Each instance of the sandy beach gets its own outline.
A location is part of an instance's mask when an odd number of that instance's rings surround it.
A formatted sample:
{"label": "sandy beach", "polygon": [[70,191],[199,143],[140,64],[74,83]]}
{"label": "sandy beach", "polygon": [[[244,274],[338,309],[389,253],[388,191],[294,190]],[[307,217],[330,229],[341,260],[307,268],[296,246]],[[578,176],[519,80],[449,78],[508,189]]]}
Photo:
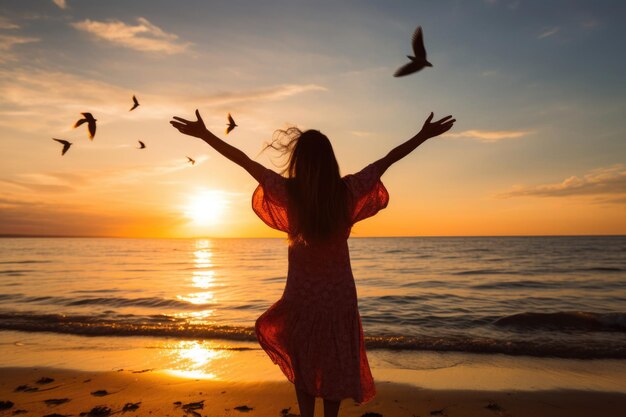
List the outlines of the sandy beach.
{"label": "sandy beach", "polygon": [[[274,382],[242,383],[180,378],[149,370],[123,370],[104,372],[88,372],[50,368],[15,368],[0,368],[0,387],[1,415],[103,416],[113,414],[172,416],[236,416],[242,414],[252,416],[277,416],[299,413],[292,385],[287,382]],[[385,417],[406,416],[531,416],[535,417],[550,416],[618,416],[626,408],[626,394],[618,393],[566,390],[526,391],[512,391],[430,390],[403,384],[386,382],[377,384],[378,392],[376,398],[367,404],[357,405],[350,400],[343,400],[340,412],[342,416],[362,416],[367,413],[378,413]],[[320,400],[315,415],[323,415]]]}

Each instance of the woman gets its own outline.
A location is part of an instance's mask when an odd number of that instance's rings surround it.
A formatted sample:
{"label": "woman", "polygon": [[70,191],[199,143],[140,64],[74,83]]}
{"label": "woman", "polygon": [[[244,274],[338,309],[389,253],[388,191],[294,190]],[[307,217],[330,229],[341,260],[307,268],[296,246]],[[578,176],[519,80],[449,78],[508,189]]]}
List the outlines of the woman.
{"label": "woman", "polygon": [[302,417],[313,417],[316,397],[324,398],[324,417],[337,417],[341,399],[352,398],[358,403],[366,403],[375,396],[375,388],[366,354],[354,280],[351,269],[347,241],[354,223],[372,216],[387,206],[389,196],[380,178],[390,166],[410,153],[424,141],[448,131],[455,121],[450,115],[432,123],[433,113],[427,119],[420,132],[356,174],[342,177],[330,142],[326,136],[315,130],[300,131],[296,127],[281,132],[288,142],[275,141],[271,146],[289,155],[286,178],[248,158],[243,152],[223,141],[207,130],[197,109],[197,122],[176,117],[170,123],[182,133],[202,139],[223,155],[249,172],[259,183],[252,197],[252,209],[270,227],[286,232],[289,238],[289,264],[287,281],[283,296],[257,319],[255,329],[261,347],[294,385]]}

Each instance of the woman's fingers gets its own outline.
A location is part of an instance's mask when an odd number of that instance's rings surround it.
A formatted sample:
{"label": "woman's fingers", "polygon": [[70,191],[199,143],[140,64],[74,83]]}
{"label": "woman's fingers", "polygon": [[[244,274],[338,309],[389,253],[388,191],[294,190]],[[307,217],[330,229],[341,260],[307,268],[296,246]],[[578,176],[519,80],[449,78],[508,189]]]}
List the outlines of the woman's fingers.
{"label": "woman's fingers", "polygon": [[185,126],[187,125],[173,121],[170,121],[170,124],[174,127],[180,130],[181,130],[187,127]]}
{"label": "woman's fingers", "polygon": [[440,123],[442,123],[451,118],[452,118],[452,115],[449,115],[441,119],[434,123],[442,124]]}
{"label": "woman's fingers", "polygon": [[173,116],[173,119],[177,120],[183,123],[188,124],[192,123],[194,122],[175,116]]}
{"label": "woman's fingers", "polygon": [[198,120],[198,121],[203,123],[202,117],[201,116],[197,108],[195,111],[196,116]]}

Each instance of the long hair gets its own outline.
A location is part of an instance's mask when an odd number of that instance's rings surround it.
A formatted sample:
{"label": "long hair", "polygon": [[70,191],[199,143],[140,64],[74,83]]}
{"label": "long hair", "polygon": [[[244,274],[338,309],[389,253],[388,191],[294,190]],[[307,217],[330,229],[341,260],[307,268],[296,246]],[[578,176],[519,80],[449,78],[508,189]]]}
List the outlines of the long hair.
{"label": "long hair", "polygon": [[309,244],[320,242],[330,238],[336,234],[344,231],[349,222],[348,215],[348,194],[346,186],[341,178],[338,164],[331,143],[325,135],[316,130],[310,130],[302,131],[296,127],[291,127],[285,130],[276,130],[272,143],[267,145],[265,149],[271,147],[288,156],[283,172],[288,178],[288,189],[290,222],[294,227],[295,232],[290,238],[292,242],[299,241]]}

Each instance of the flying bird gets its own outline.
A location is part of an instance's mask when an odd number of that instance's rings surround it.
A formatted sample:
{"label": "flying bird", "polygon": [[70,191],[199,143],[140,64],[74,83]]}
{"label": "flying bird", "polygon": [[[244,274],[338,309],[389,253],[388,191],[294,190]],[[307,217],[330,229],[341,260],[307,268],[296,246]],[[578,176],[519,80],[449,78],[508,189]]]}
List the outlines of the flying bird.
{"label": "flying bird", "polygon": [[189,162],[193,165],[194,165],[196,161],[193,159],[187,156],[188,162]]}
{"label": "flying bird", "polygon": [[228,119],[229,123],[227,125],[226,134],[230,133],[234,128],[238,126],[235,122],[230,113],[228,115]]}
{"label": "flying bird", "polygon": [[64,155],[70,147],[72,144],[72,143],[66,140],[59,139],[55,138],[52,138],[53,140],[63,144],[62,153],[62,155]]}
{"label": "flying bird", "polygon": [[132,100],[133,98],[133,103],[134,103],[132,107],[129,111],[131,111],[135,109],[139,106],[139,103],[135,95],[133,95]]}
{"label": "flying bird", "polygon": [[419,25],[412,36],[412,46],[415,56],[406,55],[412,61],[400,67],[394,74],[394,77],[401,77],[418,71],[427,66],[432,67],[431,63],[427,61],[425,48],[424,46],[422,29]]}
{"label": "flying bird", "polygon": [[142,149],[146,148],[146,146],[143,141],[138,140],[140,147],[137,149]]}
{"label": "flying bird", "polygon": [[91,113],[85,112],[87,113],[81,113],[84,117],[76,122],[74,126],[74,128],[78,127],[84,123],[88,123],[88,124],[89,137],[92,141],[94,137],[96,132],[96,123],[97,119],[95,119]]}

